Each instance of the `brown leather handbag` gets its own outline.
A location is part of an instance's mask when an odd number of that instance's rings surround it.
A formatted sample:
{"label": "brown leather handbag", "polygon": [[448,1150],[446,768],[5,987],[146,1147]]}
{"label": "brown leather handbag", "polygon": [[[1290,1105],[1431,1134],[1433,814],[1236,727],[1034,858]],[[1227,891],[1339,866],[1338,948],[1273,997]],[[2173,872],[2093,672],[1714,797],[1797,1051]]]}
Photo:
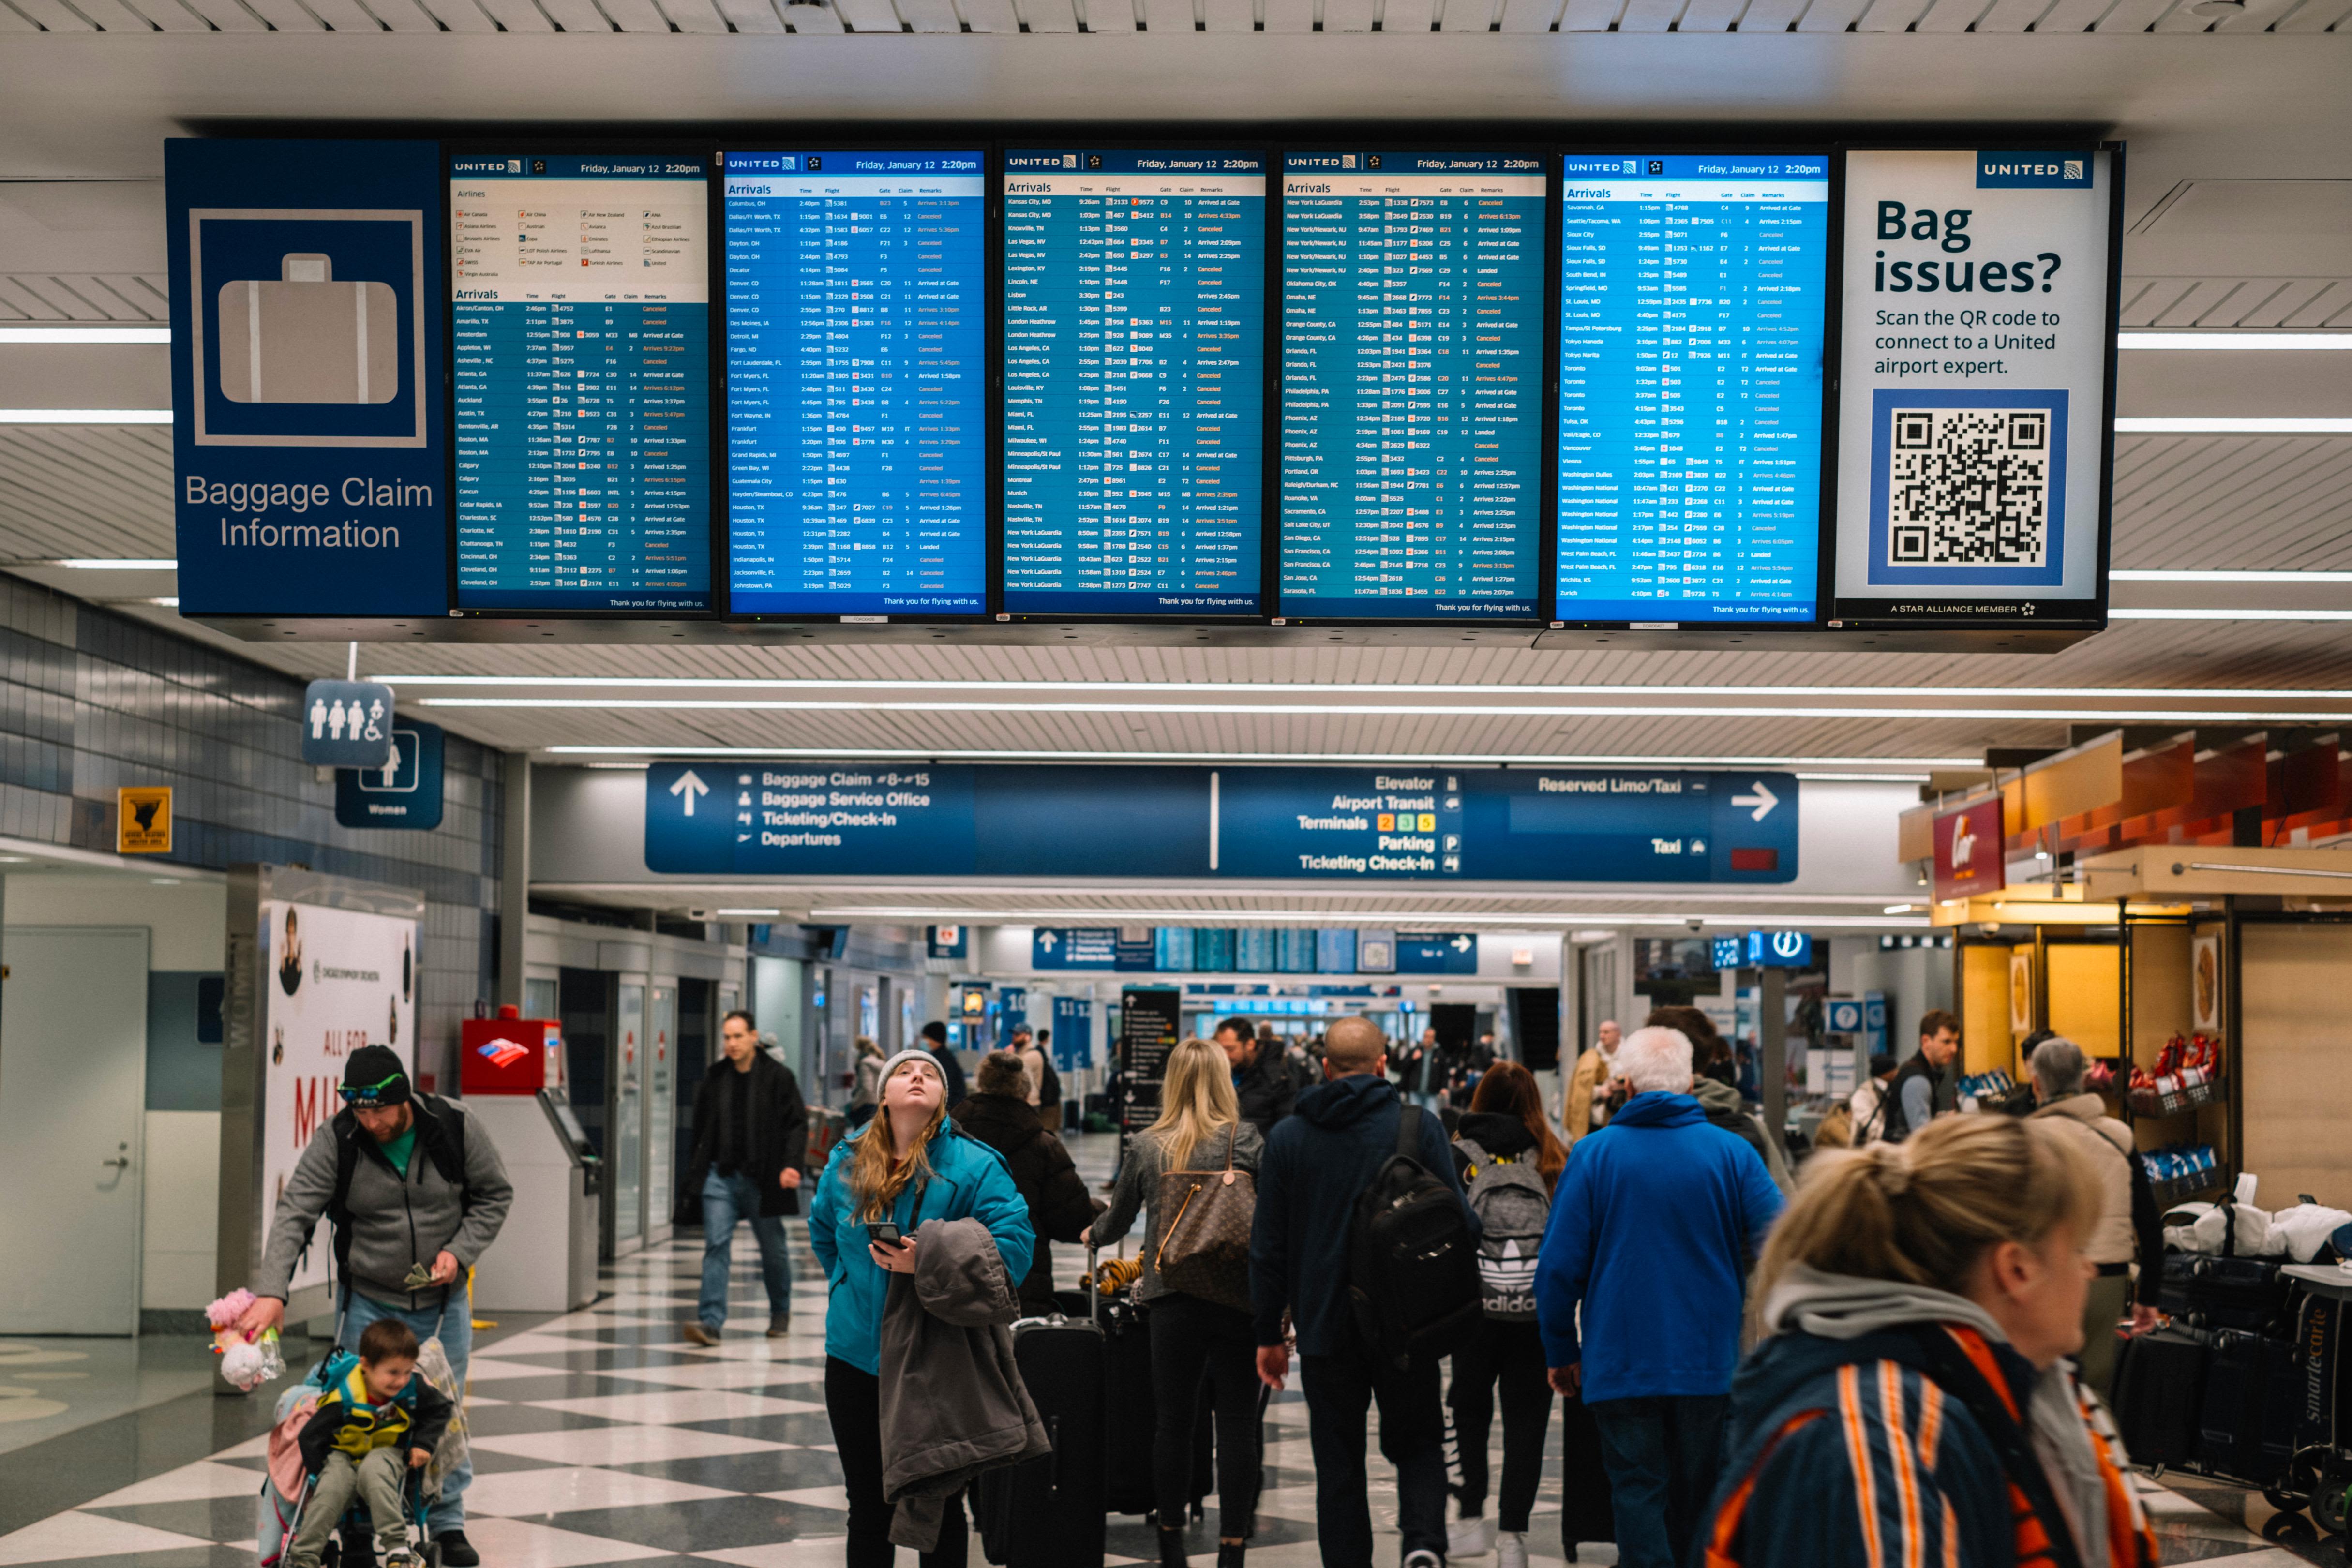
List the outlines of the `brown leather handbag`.
{"label": "brown leather handbag", "polygon": [[1225,1166],[1222,1171],[1168,1171],[1159,1177],[1156,1204],[1165,1218],[1154,1263],[1164,1287],[1242,1311],[1250,1310],[1249,1252],[1255,1201],[1255,1176],[1234,1165],[1238,1122],[1229,1127]]}

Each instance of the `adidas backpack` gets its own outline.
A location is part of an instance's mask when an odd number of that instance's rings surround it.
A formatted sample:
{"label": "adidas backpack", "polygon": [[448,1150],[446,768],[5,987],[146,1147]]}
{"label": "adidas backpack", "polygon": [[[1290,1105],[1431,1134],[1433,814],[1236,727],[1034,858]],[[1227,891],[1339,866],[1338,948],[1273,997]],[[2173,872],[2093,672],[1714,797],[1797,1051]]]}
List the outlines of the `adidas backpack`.
{"label": "adidas backpack", "polygon": [[1477,1257],[1484,1315],[1491,1320],[1532,1323],[1536,1316],[1535,1279],[1538,1249],[1548,1223],[1552,1194],[1537,1166],[1533,1149],[1516,1156],[1493,1156],[1470,1139],[1457,1139],[1455,1148],[1467,1163],[1465,1184],[1469,1203],[1484,1227]]}

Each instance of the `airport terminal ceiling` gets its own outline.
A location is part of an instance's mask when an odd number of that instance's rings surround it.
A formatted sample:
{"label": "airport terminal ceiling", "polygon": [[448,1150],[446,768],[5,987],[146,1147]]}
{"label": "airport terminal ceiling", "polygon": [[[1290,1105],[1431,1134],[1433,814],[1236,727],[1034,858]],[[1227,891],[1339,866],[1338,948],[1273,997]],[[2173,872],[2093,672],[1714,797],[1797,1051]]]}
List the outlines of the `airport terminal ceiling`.
{"label": "airport terminal ceiling", "polygon": [[[1197,30],[1088,16],[1088,32],[998,31],[1003,7],[899,5],[908,31],[872,36],[889,0],[806,10],[849,19],[850,35],[783,34],[771,8],[625,5],[489,4],[322,8],[209,0],[148,23],[131,0],[94,10],[27,1],[1,8],[0,325],[152,325],[163,317],[161,149],[166,136],[325,131],[464,136],[528,126],[629,132],[759,125],[775,133],[922,122],[1252,123],[1472,123],[1541,133],[1780,137],[1792,128],[2031,126],[2128,143],[2110,628],[2055,656],[1775,650],[1769,638],[1706,651],[1354,643],[1264,649],[1042,639],[1018,646],[362,644],[361,669],[400,683],[404,706],[483,742],[580,764],[688,747],[958,759],[1700,761],[1731,758],[1910,785],[1998,747],[2049,747],[2099,727],[2333,725],[2351,680],[2352,528],[2352,392],[2346,354],[2219,346],[2226,334],[2336,334],[2352,327],[2352,5],[2268,0],[2212,18],[2166,0],[2104,4],[1647,5],[1504,5],[1465,31],[1445,7],[1402,30],[1387,7],[1321,0],[1319,33],[1273,0],[1262,31],[1236,31],[1232,7],[1209,0]],[[174,615],[169,428],[128,423],[0,425],[0,553],[14,572],[307,675],[341,673],[341,644],[233,643]],[[0,366],[22,400],[60,407],[161,408],[169,399],[161,347],[5,343]],[[93,571],[59,563],[93,557],[147,569]],[[553,30],[594,16],[587,40]]]}

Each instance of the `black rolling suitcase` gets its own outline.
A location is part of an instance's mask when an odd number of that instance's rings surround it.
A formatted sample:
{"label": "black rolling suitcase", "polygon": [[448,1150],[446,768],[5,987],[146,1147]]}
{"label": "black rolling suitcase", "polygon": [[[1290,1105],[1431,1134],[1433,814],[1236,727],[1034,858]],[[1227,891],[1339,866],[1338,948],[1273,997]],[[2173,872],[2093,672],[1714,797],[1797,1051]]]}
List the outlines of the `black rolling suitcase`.
{"label": "black rolling suitcase", "polygon": [[1571,1562],[1577,1546],[1583,1542],[1614,1542],[1613,1506],[1598,1423],[1581,1398],[1570,1396],[1559,1400],[1562,1423],[1562,1487],[1561,1537]]}
{"label": "black rolling suitcase", "polygon": [[1105,1341],[1105,1387],[1109,1410],[1117,1414],[1107,1424],[1104,1446],[1106,1467],[1106,1501],[1108,1511],[1122,1514],[1149,1514],[1157,1506],[1152,1465],[1157,1414],[1153,1387],[1147,1310],[1134,1301],[1130,1291],[1122,1291],[1101,1301],[1099,1312]]}
{"label": "black rolling suitcase", "polygon": [[2197,1458],[2210,1345],[2210,1336],[2198,1330],[2172,1327],[2138,1334],[2127,1339],[2119,1360],[2114,1387],[2113,1411],[2126,1448],[2136,1464],[2153,1467],[2178,1467]]}
{"label": "black rolling suitcase", "polygon": [[2227,1329],[2213,1332],[2200,1412],[2196,1464],[2221,1476],[2265,1486],[2284,1476],[2295,1450],[2303,1402],[2303,1371],[2292,1343]]}
{"label": "black rolling suitcase", "polygon": [[1011,1568],[1100,1568],[1106,1540],[1104,1337],[1097,1323],[1059,1318],[1022,1321],[1013,1331],[1016,1367],[1054,1446],[1050,1454],[982,1476],[977,1491],[983,1553],[989,1562]]}

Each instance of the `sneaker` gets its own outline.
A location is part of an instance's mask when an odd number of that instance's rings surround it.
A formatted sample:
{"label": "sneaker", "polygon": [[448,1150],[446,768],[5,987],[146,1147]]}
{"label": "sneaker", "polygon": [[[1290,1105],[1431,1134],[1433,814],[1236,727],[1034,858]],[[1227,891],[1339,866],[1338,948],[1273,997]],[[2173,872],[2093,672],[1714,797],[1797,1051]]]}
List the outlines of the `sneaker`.
{"label": "sneaker", "polygon": [[424,1568],[422,1558],[412,1549],[404,1545],[385,1554],[383,1559],[383,1568]]}
{"label": "sneaker", "polygon": [[1491,1518],[1467,1518],[1454,1521],[1448,1528],[1448,1560],[1454,1560],[1484,1556],[1494,1550],[1496,1537],[1495,1521]]}
{"label": "sneaker", "polygon": [[452,1529],[435,1535],[434,1542],[443,1568],[478,1568],[481,1560],[478,1552],[471,1545],[462,1529]]}
{"label": "sneaker", "polygon": [[1526,1534],[1522,1532],[1501,1532],[1496,1539],[1496,1568],[1528,1568],[1528,1556]]}
{"label": "sneaker", "polygon": [[1402,1558],[1402,1568],[1444,1568],[1444,1561],[1434,1551],[1424,1548],[1413,1550]]}
{"label": "sneaker", "polygon": [[790,1314],[786,1313],[772,1313],[766,1333],[770,1339],[786,1338],[790,1333]]}
{"label": "sneaker", "polygon": [[684,1338],[690,1343],[705,1347],[717,1346],[720,1342],[719,1331],[705,1326],[698,1321],[689,1321],[683,1328]]}

